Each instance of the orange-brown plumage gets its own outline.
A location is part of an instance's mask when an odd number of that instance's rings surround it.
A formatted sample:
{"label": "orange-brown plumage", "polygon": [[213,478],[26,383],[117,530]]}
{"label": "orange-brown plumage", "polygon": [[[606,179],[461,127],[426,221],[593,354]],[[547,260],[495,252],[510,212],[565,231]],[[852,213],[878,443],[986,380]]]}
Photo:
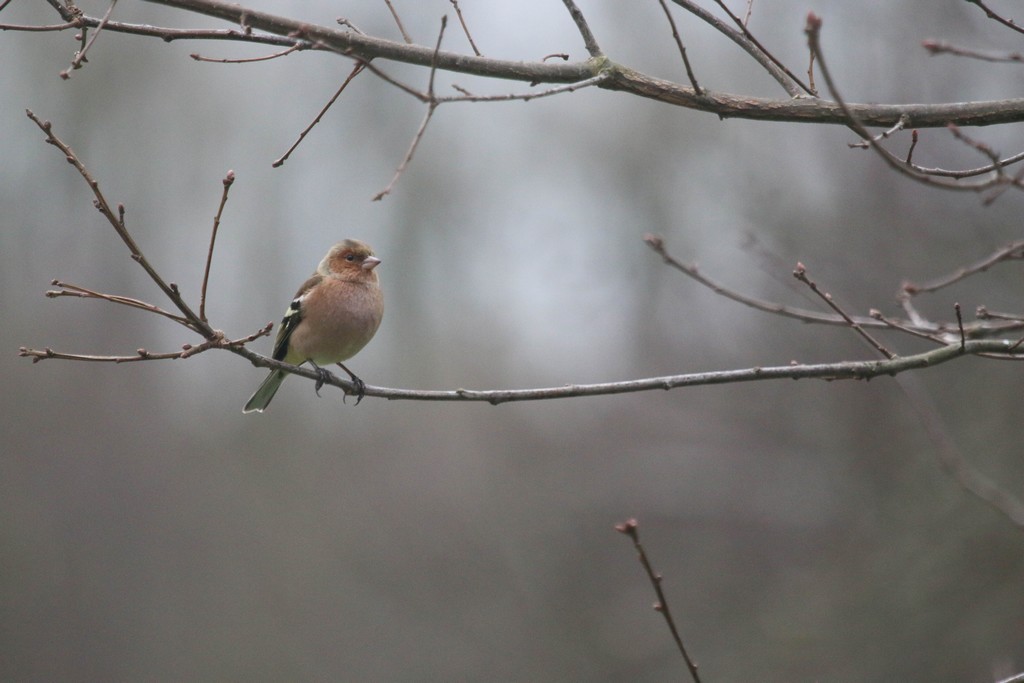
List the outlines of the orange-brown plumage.
{"label": "orange-brown plumage", "polygon": [[[275,341],[273,358],[295,365],[311,362],[316,367],[345,361],[354,356],[372,339],[380,324],[383,313],[383,299],[376,268],[380,263],[369,246],[362,242],[349,239],[334,245],[324,257],[313,275],[300,287],[283,319]],[[264,411],[288,373],[273,369],[261,386],[248,401],[243,412]],[[362,382],[342,365],[360,386]]]}

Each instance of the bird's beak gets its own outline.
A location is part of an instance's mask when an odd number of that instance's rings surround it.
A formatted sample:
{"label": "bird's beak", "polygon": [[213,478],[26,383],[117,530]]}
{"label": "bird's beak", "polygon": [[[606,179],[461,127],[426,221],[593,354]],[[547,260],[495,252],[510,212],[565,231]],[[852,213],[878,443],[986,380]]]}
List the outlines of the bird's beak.
{"label": "bird's beak", "polygon": [[381,263],[381,260],[378,258],[373,256],[369,256],[364,259],[362,265],[362,269],[367,271],[371,271]]}

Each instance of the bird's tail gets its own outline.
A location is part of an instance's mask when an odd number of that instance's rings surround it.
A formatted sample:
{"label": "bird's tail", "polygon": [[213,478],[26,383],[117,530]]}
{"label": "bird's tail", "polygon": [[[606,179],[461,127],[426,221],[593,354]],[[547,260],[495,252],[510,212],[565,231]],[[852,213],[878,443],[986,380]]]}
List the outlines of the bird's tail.
{"label": "bird's tail", "polygon": [[280,370],[273,370],[269,374],[245,405],[243,409],[243,413],[262,412],[266,409],[287,375],[288,374]]}

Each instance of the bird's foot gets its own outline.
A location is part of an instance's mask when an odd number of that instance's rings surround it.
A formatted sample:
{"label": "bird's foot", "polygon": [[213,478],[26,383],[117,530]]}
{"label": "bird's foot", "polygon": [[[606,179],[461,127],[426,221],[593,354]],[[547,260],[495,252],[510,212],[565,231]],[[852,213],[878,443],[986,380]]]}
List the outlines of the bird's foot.
{"label": "bird's foot", "polygon": [[318,397],[320,397],[319,391],[327,381],[330,376],[330,372],[324,368],[314,365],[315,371],[317,375],[317,379],[315,385],[315,392]]}
{"label": "bird's foot", "polygon": [[[346,367],[342,363],[338,363],[338,366],[342,368],[349,375],[352,382],[355,386],[356,405],[358,405],[364,397],[366,387],[365,382]],[[343,403],[345,399],[343,396]]]}

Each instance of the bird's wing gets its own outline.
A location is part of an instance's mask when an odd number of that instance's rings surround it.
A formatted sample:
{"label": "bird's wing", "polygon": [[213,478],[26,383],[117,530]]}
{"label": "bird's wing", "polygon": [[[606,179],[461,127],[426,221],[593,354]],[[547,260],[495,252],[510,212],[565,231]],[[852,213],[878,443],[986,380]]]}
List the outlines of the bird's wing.
{"label": "bird's wing", "polygon": [[283,361],[287,355],[291,335],[302,319],[303,311],[303,300],[308,295],[309,291],[323,280],[323,275],[316,274],[311,277],[300,287],[285,313],[275,340],[272,357],[276,360]]}

